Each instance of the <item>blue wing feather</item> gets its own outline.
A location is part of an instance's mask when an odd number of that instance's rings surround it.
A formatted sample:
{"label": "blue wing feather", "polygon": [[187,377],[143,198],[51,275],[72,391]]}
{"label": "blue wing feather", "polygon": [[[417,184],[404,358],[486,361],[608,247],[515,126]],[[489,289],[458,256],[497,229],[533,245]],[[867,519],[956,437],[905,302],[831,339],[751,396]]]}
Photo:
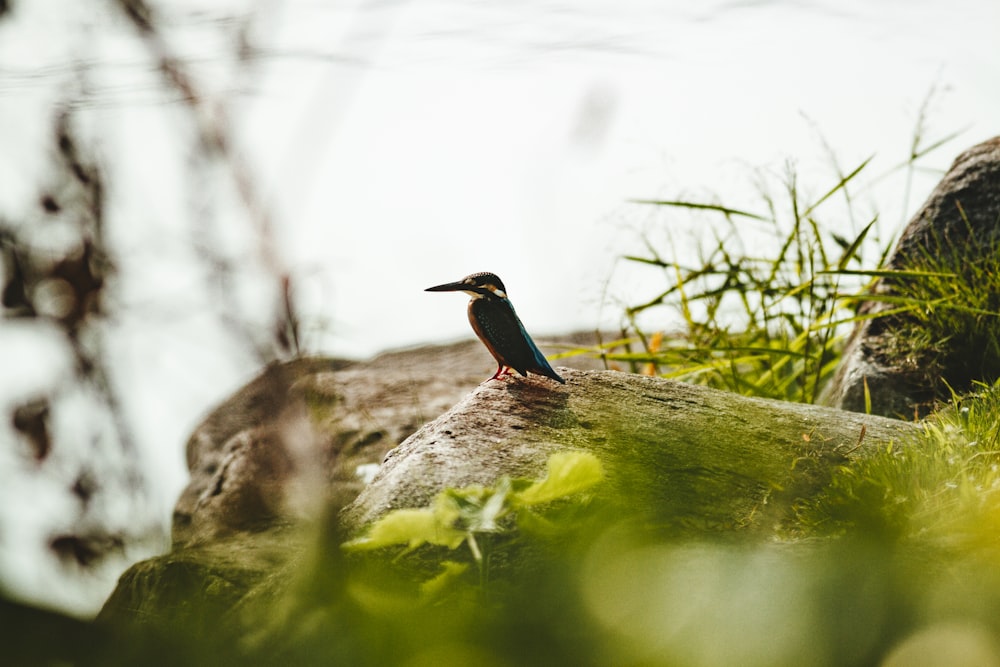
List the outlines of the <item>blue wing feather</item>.
{"label": "blue wing feather", "polygon": [[508,300],[484,297],[472,300],[469,305],[469,319],[476,333],[499,363],[515,370],[522,375],[530,371],[564,383],[564,379],[555,372],[531,338]]}
{"label": "blue wing feather", "polygon": [[536,366],[549,372],[547,373],[540,373],[562,381],[562,379],[554,371],[544,355],[539,349],[525,329],[519,318],[516,318],[516,312],[515,317],[521,333],[528,344],[533,353]]}

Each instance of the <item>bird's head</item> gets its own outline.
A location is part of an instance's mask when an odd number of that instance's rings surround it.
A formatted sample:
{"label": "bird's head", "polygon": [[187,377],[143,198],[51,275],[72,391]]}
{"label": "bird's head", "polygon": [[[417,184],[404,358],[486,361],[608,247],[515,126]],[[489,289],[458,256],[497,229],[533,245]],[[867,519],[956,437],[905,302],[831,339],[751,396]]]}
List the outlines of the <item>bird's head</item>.
{"label": "bird's head", "polygon": [[501,299],[507,299],[506,291],[502,282],[497,275],[487,272],[479,272],[467,276],[459,281],[435,286],[426,289],[425,291],[463,291],[470,295],[473,299],[487,297],[493,297]]}

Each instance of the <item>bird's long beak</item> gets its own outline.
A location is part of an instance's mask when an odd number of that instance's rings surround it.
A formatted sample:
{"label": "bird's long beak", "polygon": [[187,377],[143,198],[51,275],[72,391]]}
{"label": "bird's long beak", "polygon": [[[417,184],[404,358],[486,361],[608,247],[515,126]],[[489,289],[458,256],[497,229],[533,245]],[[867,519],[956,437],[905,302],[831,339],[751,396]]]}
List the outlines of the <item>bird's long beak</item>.
{"label": "bird's long beak", "polygon": [[452,291],[462,291],[470,289],[469,285],[461,281],[448,283],[426,288],[425,291],[437,292]]}

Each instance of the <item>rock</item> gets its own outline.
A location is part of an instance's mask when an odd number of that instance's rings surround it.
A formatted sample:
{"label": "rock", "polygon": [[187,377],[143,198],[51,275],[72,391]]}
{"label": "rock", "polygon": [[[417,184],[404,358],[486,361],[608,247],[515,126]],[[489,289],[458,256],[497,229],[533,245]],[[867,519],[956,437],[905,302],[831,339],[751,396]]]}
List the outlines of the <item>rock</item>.
{"label": "rock", "polygon": [[[606,371],[581,371],[560,367],[566,386],[541,378],[513,378],[481,384],[445,414],[425,425],[389,454],[373,482],[342,512],[334,530],[339,535],[359,530],[391,509],[426,505],[442,488],[494,483],[501,475],[541,477],[550,452],[568,449],[593,451],[605,465],[609,477],[603,486],[621,497],[635,516],[700,534],[739,531],[768,535],[787,518],[793,503],[822,489],[833,467],[853,456],[905,440],[920,431],[916,424],[822,407],[751,398],[663,379]],[[176,543],[172,552],[137,564],[127,571],[99,617],[102,625],[130,637],[134,627],[163,626],[185,635],[227,637],[242,647],[264,612],[276,615],[273,605],[292,586],[311,586],[294,578],[307,564],[316,538],[291,526],[273,522],[256,530],[219,531],[196,542]],[[247,451],[264,447],[269,436],[266,427],[247,435],[241,446]],[[305,387],[321,382],[323,373],[306,364]],[[263,496],[271,480],[245,478]],[[324,567],[336,567],[336,553],[324,555]],[[276,504],[265,503],[254,511],[274,513]],[[277,462],[272,469],[286,471],[286,463]],[[294,395],[304,385],[293,381]]]}
{"label": "rock", "polygon": [[[185,448],[191,479],[175,506],[172,529],[174,546],[203,543],[242,531],[253,531],[293,521],[313,513],[325,502],[348,504],[364,486],[358,466],[378,464],[390,450],[425,423],[448,409],[495,370],[495,363],[480,341],[471,340],[453,344],[424,347],[385,353],[366,363],[313,357],[272,365],[211,413],[193,432]],[[593,345],[594,334],[576,334],[559,338],[572,345]],[[583,356],[572,359],[573,366],[599,368],[600,361]]]}
{"label": "rock", "polygon": [[182,629],[194,639],[209,638],[223,626],[230,627],[239,624],[239,619],[231,618],[232,613],[246,596],[274,576],[288,576],[282,569],[286,564],[306,550],[302,532],[289,527],[273,527],[269,530],[253,533],[235,533],[209,543],[176,549],[170,553],[138,563],[123,574],[118,586],[106,603],[97,619],[104,626],[123,621],[133,628],[161,628]]}
{"label": "rock", "polygon": [[285,487],[291,485],[301,466],[307,466],[309,457],[320,461],[324,453],[310,422],[306,418],[306,400],[335,404],[338,397],[334,391],[323,392],[323,380],[336,370],[349,366],[350,362],[325,359],[304,359],[271,366],[212,413],[195,431],[187,443],[186,452],[191,479],[175,506],[172,531],[174,546],[216,539],[236,531],[263,527],[283,517],[287,509]]}
{"label": "rock", "polygon": [[[926,336],[924,319],[909,312],[859,321],[850,337],[837,373],[820,398],[821,403],[854,411],[865,411],[865,383],[871,400],[871,411],[876,414],[912,418],[928,414],[936,401],[950,399],[952,389],[960,393],[970,390],[976,380],[990,381],[1000,377],[1000,351],[987,349],[996,339],[995,314],[989,322],[966,321],[963,330],[946,330],[938,340],[925,341],[922,347],[912,344]],[[1000,311],[1000,282],[975,280],[968,268],[986,261],[995,264],[1000,240],[1000,136],[974,146],[960,155],[902,234],[886,268],[898,270],[936,268],[933,262],[944,262],[947,270],[964,275],[971,288],[957,290],[953,298],[966,299],[977,289],[976,299],[988,302],[993,313]],[[898,307],[898,303],[872,300],[861,307],[860,315],[876,315]],[[897,282],[884,278],[877,281],[873,291],[878,296],[905,294]]]}
{"label": "rock", "polygon": [[547,457],[556,450],[579,449],[596,453],[609,470],[611,488],[628,498],[631,505],[659,520],[697,529],[773,529],[797,498],[812,494],[823,486],[833,465],[845,460],[847,452],[898,442],[918,432],[916,425],[880,417],[865,416],[817,406],[758,399],[663,379],[606,371],[580,371],[558,368],[568,382],[564,387],[539,378],[482,384],[452,410],[426,425],[390,453],[373,481],[342,514],[346,530],[357,531],[392,509],[425,506],[441,488],[492,483],[502,475],[536,477],[542,474]]}

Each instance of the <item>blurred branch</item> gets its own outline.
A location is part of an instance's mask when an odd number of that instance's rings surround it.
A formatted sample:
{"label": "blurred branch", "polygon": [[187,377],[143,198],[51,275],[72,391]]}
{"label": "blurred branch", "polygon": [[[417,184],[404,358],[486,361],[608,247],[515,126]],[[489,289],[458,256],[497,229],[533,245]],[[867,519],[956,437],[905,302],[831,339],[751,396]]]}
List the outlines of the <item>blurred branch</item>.
{"label": "blurred branch", "polygon": [[[64,517],[58,535],[51,535],[46,547],[66,562],[74,562],[82,567],[97,567],[105,556],[122,550],[121,527],[108,520],[103,508],[90,502],[99,493],[126,494],[132,502],[146,502],[137,446],[115,386],[109,374],[104,321],[108,316],[106,292],[117,270],[108,247],[105,224],[107,187],[100,163],[79,137],[72,104],[57,109],[52,121],[50,172],[37,191],[35,207],[15,221],[0,220],[0,300],[3,318],[36,321],[40,329],[50,325],[60,331],[73,363],[71,380],[36,394],[22,394],[6,406],[6,417],[36,464],[46,463],[55,450],[64,454],[48,471],[50,477],[68,485],[67,493],[78,501],[76,516]],[[73,410],[67,406],[82,397],[93,419],[106,418],[121,452],[122,465],[113,465],[96,441],[104,438],[102,426],[88,438],[86,424],[79,424],[80,432],[58,438],[58,428],[53,428],[54,416]],[[75,448],[82,451],[82,466],[66,469],[66,454]]]}
{"label": "blurred branch", "polygon": [[[232,309],[222,314],[222,321],[248,343],[262,362],[271,361],[276,350],[278,357],[297,356],[301,353],[298,323],[290,287],[292,275],[277,254],[272,215],[260,195],[260,189],[248,166],[236,154],[228,109],[221,101],[215,102],[199,88],[182,60],[174,54],[158,25],[153,8],[144,0],[118,0],[118,4],[143,41],[168,85],[177,91],[190,112],[196,127],[201,152],[206,159],[222,164],[228,173],[248,217],[256,243],[258,257],[267,273],[273,281],[278,300],[275,307],[270,345],[259,341],[256,328],[245,326],[237,312]],[[211,268],[220,278],[220,287],[230,282],[226,275],[233,271],[232,262],[205,243],[197,246]],[[246,29],[238,31],[236,51],[238,61],[245,66],[254,61]],[[228,292],[224,290],[220,296],[222,307],[227,308]]]}

